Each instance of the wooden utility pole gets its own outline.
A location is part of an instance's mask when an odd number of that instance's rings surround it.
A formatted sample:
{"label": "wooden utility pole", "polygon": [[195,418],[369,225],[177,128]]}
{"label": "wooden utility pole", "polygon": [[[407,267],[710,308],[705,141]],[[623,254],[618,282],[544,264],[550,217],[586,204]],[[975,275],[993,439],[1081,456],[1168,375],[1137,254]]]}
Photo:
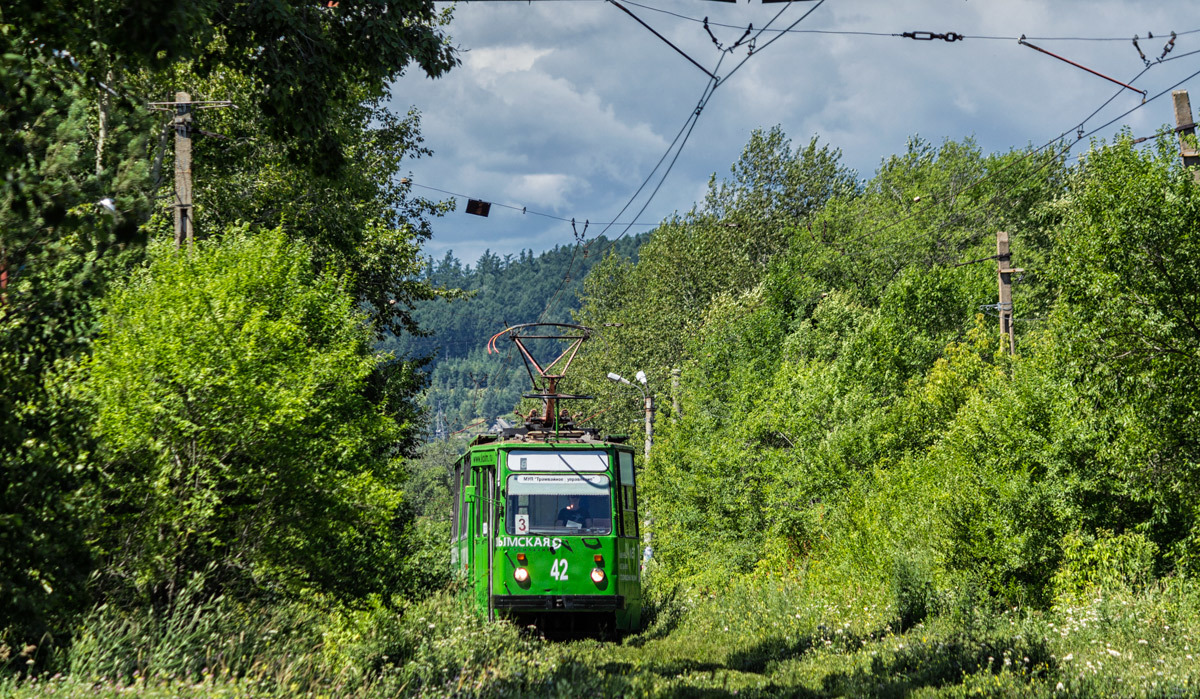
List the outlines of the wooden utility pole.
{"label": "wooden utility pole", "polygon": [[1193,168],[1193,177],[1200,182],[1200,151],[1197,146],[1194,118],[1190,105],[1189,96],[1187,90],[1177,90],[1172,92],[1176,125],[1180,137],[1181,153],[1185,167]]}
{"label": "wooden utility pole", "polygon": [[175,136],[175,205],[174,222],[175,244],[176,250],[180,249],[185,241],[189,249],[193,245],[192,159],[192,143],[191,134],[192,114],[191,95],[185,92],[177,92],[175,96],[175,114],[174,118]]}
{"label": "wooden utility pole", "polygon": [[1015,354],[1015,336],[1013,324],[1013,309],[1011,288],[1013,273],[1022,273],[1023,269],[1012,267],[1009,234],[1005,231],[997,231],[997,250],[999,297],[998,307],[1001,334],[1007,336],[1008,346],[1008,354]]}

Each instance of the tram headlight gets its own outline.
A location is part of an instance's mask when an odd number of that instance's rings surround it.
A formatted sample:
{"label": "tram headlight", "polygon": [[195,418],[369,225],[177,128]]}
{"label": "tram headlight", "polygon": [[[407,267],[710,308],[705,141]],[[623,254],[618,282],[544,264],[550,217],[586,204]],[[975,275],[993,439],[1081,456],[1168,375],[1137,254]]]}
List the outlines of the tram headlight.
{"label": "tram headlight", "polygon": [[527,569],[522,567],[519,567],[514,570],[514,576],[515,580],[519,583],[526,583],[529,579],[529,573]]}
{"label": "tram headlight", "polygon": [[605,574],[603,570],[599,568],[594,568],[591,572],[591,578],[595,584],[601,584],[605,578]]}

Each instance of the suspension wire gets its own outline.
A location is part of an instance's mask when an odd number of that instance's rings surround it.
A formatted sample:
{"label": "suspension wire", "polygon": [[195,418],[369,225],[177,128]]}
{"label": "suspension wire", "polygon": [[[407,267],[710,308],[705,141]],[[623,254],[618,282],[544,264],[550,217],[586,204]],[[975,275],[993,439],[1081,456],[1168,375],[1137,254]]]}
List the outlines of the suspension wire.
{"label": "suspension wire", "polygon": [[625,7],[615,0],[608,0],[608,2],[624,12],[681,55],[687,60],[702,71],[711,78],[715,79],[717,77],[701,65],[689,55]]}
{"label": "suspension wire", "polygon": [[[636,221],[646,209],[657,193],[677,160],[693,129],[695,124],[717,86],[717,80],[711,77],[706,83],[699,101],[663,155],[638,188],[614,218],[619,219],[634,202],[669,156],[674,151],[674,156],[662,173],[657,184],[639,211],[633,218]],[[539,317],[539,323],[550,313],[569,280],[575,260],[573,253],[572,260],[557,289]],[[585,257],[591,244],[603,236],[614,224],[610,223],[598,234],[583,245]],[[626,234],[631,227],[627,225],[622,234],[612,241],[608,251]],[[718,69],[724,58],[723,54],[717,65]],[[576,242],[576,253],[581,245]]]}
{"label": "suspension wire", "polygon": [[[573,222],[576,218],[568,218],[530,209],[525,206],[519,206],[489,201],[490,206],[499,207],[521,212],[522,214],[533,215],[567,223]],[[401,183],[437,192],[455,197],[467,199],[480,199],[482,198],[418,183],[407,177],[401,179]],[[636,220],[631,222],[597,222],[597,225],[621,225],[656,226],[658,222],[641,222]]]}
{"label": "suspension wire", "polygon": [[[713,72],[714,78],[706,88],[696,109],[689,118],[690,124],[685,121],[686,134],[670,163],[664,172],[655,188],[634,218],[635,220],[640,217],[659,190],[682,151],[683,146],[691,134],[701,113],[716,90],[722,84],[754,55],[779,38],[783,33],[778,34],[756,51],[754,47],[756,41],[786,10],[790,3],[784,5],[768,23],[761,28],[749,41],[750,48],[746,56],[727,74],[717,79],[716,74],[726,55],[743,42],[741,40],[728,49],[723,50],[717,65]],[[789,26],[794,28],[820,6],[824,4],[825,0],[819,0],[816,4]],[[629,231],[628,225],[610,244],[605,254],[610,253],[617,241],[621,240]]]}
{"label": "suspension wire", "polygon": [[[636,220],[644,212],[659,190],[678,158],[715,87],[717,82],[711,78],[706,84],[704,92],[697,106],[689,116],[676,138],[655,167],[627,203],[626,207],[632,204],[645,186],[649,183],[658,169],[673,150],[674,156],[662,172],[655,187],[650,193],[634,218]],[[573,270],[574,258],[573,254],[572,262],[554,294],[539,318],[540,323],[553,308],[569,280],[570,275]],[[627,225],[620,235],[613,239],[605,253],[606,255],[627,234],[631,227]],[[602,232],[583,245],[585,257],[591,244],[602,237],[609,227],[607,226]],[[578,242],[575,248],[577,252],[580,246]]]}
{"label": "suspension wire", "polygon": [[[1083,125],[1087,123],[1092,118],[1110,104],[1114,100],[1121,95],[1124,94],[1124,90],[1118,90],[1078,124],[1078,129],[1082,129]],[[1138,74],[1128,81],[1131,84],[1137,81],[1143,75],[1151,69],[1155,64],[1148,64]],[[1143,91],[1143,96],[1146,94]]]}
{"label": "suspension wire", "polygon": [[[1096,134],[1192,79],[1200,75],[1200,71],[1196,71],[1107,122],[1087,132],[1077,132],[1075,141],[1065,144],[1058,157],[1062,157],[1083,140]],[[846,244],[858,243],[869,237],[873,237],[917,216],[920,212],[901,218],[843,243],[839,248],[843,254],[854,257],[861,257],[873,252],[883,252],[885,247],[868,247],[864,249],[849,251],[845,249]],[[979,178],[958,193],[967,191],[994,177],[1063,140],[1070,131],[1065,131],[1062,135],[1031,151],[1019,159]],[[1016,188],[1029,182],[1057,159],[1048,157],[1045,162],[1029,174],[989,199],[989,204],[993,204]],[[958,221],[952,219],[944,222],[939,226],[939,230],[944,230]],[[895,242],[886,247],[892,249],[901,247],[903,242]],[[988,217],[988,221],[995,220],[996,213]]]}
{"label": "suspension wire", "polygon": [[[695,127],[703,110],[719,85],[718,81],[712,80],[706,88],[707,95],[703,96],[690,118],[690,124],[680,144],[670,162],[659,179],[657,184],[639,210],[637,215],[632,218],[636,219],[642,215],[665,181],[667,176],[675,164]],[[631,227],[628,226],[612,241],[608,249],[609,252],[629,231]]]}
{"label": "suspension wire", "polygon": [[819,1],[794,22],[785,30],[769,40],[760,48],[754,49],[755,40],[764,32],[768,30],[770,24],[774,22],[789,5],[785,5],[781,10],[767,25],[760,29],[750,43],[751,48],[744,59],[740,62],[727,74],[721,78],[720,82],[722,83],[727,80],[743,66],[750,58],[750,57],[763,50],[783,36],[789,30],[794,28],[810,15],[824,4],[825,0],[817,0]]}
{"label": "suspension wire", "polygon": [[[804,29],[787,28],[766,30],[781,33],[816,34],[851,36],[862,36],[888,38],[903,38],[903,32],[892,32],[856,30]],[[1034,41],[1112,42],[1123,42],[1130,41],[1129,36],[1119,37],[1051,36],[1027,36],[1027,40]],[[623,0],[626,4],[691,22],[703,23],[703,19],[656,7],[632,0]],[[968,39],[998,41],[1018,41],[1020,36],[971,34],[956,34],[961,39]],[[740,26],[709,20],[709,26],[736,29],[740,29]],[[1175,33],[1180,36],[1200,33],[1200,28]]]}

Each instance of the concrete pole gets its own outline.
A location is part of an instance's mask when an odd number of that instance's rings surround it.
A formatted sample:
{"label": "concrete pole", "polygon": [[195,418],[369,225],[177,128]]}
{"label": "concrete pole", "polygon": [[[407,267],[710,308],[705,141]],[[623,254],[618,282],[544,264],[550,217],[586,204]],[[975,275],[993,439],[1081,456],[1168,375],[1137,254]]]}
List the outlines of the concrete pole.
{"label": "concrete pole", "polygon": [[185,92],[177,92],[175,96],[175,205],[174,220],[175,248],[179,249],[185,245],[190,249],[193,241],[192,166],[192,147],[191,130],[192,116],[191,95]]}

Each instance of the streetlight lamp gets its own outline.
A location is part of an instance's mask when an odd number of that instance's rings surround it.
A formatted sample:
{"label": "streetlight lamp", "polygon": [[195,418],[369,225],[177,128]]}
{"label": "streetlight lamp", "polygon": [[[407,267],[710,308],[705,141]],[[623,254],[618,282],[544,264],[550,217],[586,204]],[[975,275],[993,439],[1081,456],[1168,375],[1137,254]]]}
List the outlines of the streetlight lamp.
{"label": "streetlight lamp", "polygon": [[624,384],[638,389],[643,394],[645,413],[645,436],[644,459],[649,459],[653,438],[653,422],[655,409],[652,394],[647,393],[644,387],[647,385],[647,377],[643,371],[638,371],[634,378],[642,385],[635,384],[615,373],[609,372],[606,377],[611,381]]}

